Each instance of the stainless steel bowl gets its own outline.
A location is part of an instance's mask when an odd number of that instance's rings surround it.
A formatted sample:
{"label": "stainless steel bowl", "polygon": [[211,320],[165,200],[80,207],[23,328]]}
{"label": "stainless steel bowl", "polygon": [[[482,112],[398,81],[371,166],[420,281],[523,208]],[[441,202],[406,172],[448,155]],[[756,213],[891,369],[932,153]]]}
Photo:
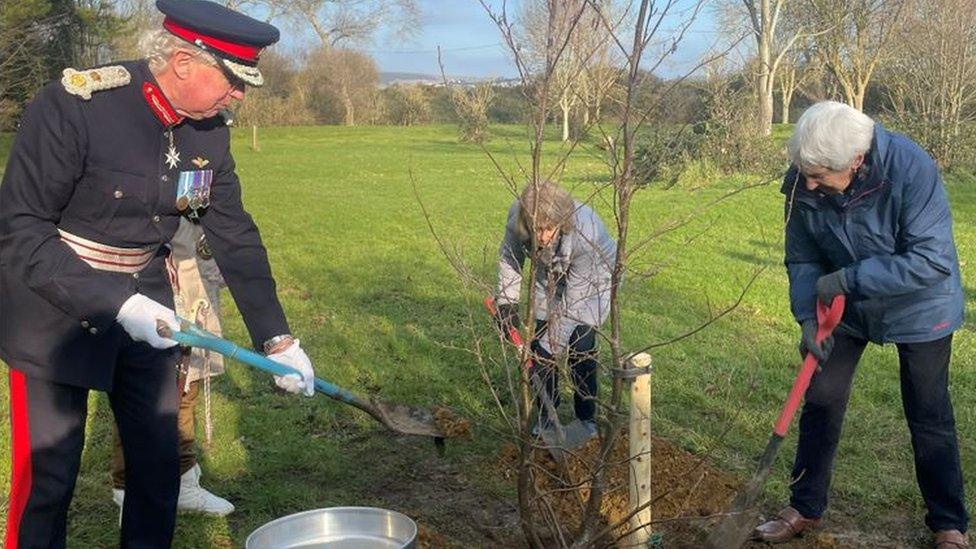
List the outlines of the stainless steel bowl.
{"label": "stainless steel bowl", "polygon": [[362,507],[335,507],[302,512],[277,519],[258,528],[247,537],[245,544],[245,549],[410,549],[415,547],[417,535],[417,526],[411,519],[399,512],[376,508]]}

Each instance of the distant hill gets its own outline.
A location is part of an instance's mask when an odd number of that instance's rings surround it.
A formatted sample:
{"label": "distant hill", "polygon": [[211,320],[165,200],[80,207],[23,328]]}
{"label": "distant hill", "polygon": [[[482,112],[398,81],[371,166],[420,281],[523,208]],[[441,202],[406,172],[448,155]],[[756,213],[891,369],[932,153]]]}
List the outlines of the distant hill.
{"label": "distant hill", "polygon": [[[379,72],[380,88],[389,86],[396,83],[411,84],[422,84],[438,86],[443,85],[443,79],[441,75],[437,74],[431,74],[407,72]],[[497,85],[503,87],[511,87],[520,84],[519,78],[496,78],[453,76],[448,75],[448,81],[452,84],[459,84],[463,86],[472,86],[489,80],[493,81]]]}
{"label": "distant hill", "polygon": [[379,77],[381,86],[387,86],[393,83],[400,82],[420,82],[432,84],[443,81],[440,75],[406,72],[380,72]]}

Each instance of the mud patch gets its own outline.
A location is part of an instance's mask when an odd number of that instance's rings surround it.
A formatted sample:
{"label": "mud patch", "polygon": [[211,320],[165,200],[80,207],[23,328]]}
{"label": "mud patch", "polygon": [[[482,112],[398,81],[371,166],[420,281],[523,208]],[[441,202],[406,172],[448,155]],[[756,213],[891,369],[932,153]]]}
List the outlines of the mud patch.
{"label": "mud patch", "polygon": [[523,547],[517,509],[513,501],[487,493],[469,475],[470,466],[481,467],[461,456],[439,458],[429,442],[413,437],[397,437],[389,440],[386,450],[380,452],[374,451],[360,457],[373,470],[384,472],[372,477],[370,483],[360,495],[359,501],[399,511],[414,519],[418,525],[418,546],[427,549],[454,548]]}
{"label": "mud patch", "polygon": [[[424,548],[525,548],[516,498],[511,491],[507,496],[486,492],[485,486],[515,485],[518,450],[512,443],[501,446],[499,458],[486,465],[480,458],[455,451],[440,459],[427,441],[411,437],[389,437],[385,434],[373,436],[383,447],[363,448],[356,459],[373,471],[355,500],[361,505],[374,505],[403,512],[419,523],[418,546]],[[652,449],[653,530],[661,534],[664,547],[701,547],[715,516],[726,511],[741,483],[738,479],[663,439],[653,438]],[[920,520],[898,512],[880,524],[872,522],[870,535],[859,531],[864,525],[856,516],[857,506],[848,509],[843,498],[836,499],[823,528],[780,546],[785,549],[834,548],[894,548],[925,547],[928,540]],[[585,483],[568,489],[565,477],[586,479],[599,444],[595,439],[577,453],[578,459],[561,472],[545,450],[533,453],[537,485],[551,494],[552,507],[567,533],[578,524],[589,492]],[[602,507],[604,525],[619,521],[628,513],[628,441],[624,436],[613,449],[606,477],[609,488]],[[774,515],[780,503],[770,502],[762,506],[767,516]],[[766,544],[747,543],[749,549],[769,548]]]}
{"label": "mud patch", "polygon": [[[652,441],[652,512],[653,530],[661,535],[664,547],[701,547],[711,527],[727,509],[742,484],[740,480],[663,439],[655,437]],[[594,439],[567,461],[565,468],[560,468],[545,450],[534,450],[532,460],[537,473],[533,476],[538,493],[546,494],[545,502],[565,534],[578,528],[589,492],[588,480],[599,452],[599,441]],[[811,531],[794,541],[778,546],[786,548],[915,547],[909,540],[888,538],[884,534],[868,536],[858,533],[850,517],[834,515],[828,518],[829,529]],[[625,434],[617,442],[607,462],[612,464],[604,475],[608,488],[601,507],[602,525],[619,524],[629,513],[628,463],[629,457],[629,439]],[[501,449],[499,470],[511,483],[517,480],[518,449],[511,443]],[[627,532],[625,525],[614,529],[614,540]],[[769,547],[764,543],[749,542],[747,548]],[[770,509],[770,517],[776,512]]]}
{"label": "mud patch", "polygon": [[[676,447],[664,439],[654,438],[652,442],[652,515],[656,531],[670,531],[672,535],[665,538],[669,547],[675,542],[674,535],[690,541],[689,536],[697,535],[697,529],[689,526],[697,520],[721,512],[734,495],[740,483],[730,475],[710,467],[700,459]],[[540,494],[546,494],[544,506],[553,509],[551,514],[566,534],[578,528],[590,490],[590,478],[600,450],[600,442],[593,438],[582,448],[567,458],[565,467],[558,467],[545,450],[534,450],[532,460],[536,466],[535,485]],[[627,436],[618,439],[606,463],[611,463],[604,476],[607,489],[601,507],[603,525],[620,524],[628,515],[629,444]],[[510,444],[503,447],[501,454],[502,474],[514,481],[517,475],[518,449]],[[615,538],[626,533],[627,527],[625,523],[615,529]]]}
{"label": "mud patch", "polygon": [[472,434],[470,421],[458,415],[448,408],[440,407],[436,407],[434,411],[434,422],[445,437],[451,437],[471,440]]}
{"label": "mud patch", "polygon": [[420,549],[435,549],[447,547],[449,546],[447,539],[425,523],[417,521],[418,531],[417,544]]}

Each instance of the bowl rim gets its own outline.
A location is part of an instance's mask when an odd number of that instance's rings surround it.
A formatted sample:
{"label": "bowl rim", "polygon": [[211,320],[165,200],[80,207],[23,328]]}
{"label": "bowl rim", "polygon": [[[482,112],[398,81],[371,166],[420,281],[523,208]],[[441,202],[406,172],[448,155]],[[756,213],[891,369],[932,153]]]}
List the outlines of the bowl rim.
{"label": "bowl rim", "polygon": [[302,511],[277,518],[260,526],[250,533],[245,540],[244,547],[246,548],[254,536],[267,529],[271,529],[276,524],[288,520],[292,520],[310,514],[320,513],[324,511],[340,512],[347,511],[368,511],[378,515],[391,515],[395,517],[399,520],[405,520],[410,527],[410,533],[409,538],[404,542],[404,546],[408,546],[410,543],[415,542],[418,534],[418,527],[416,522],[408,516],[398,511],[376,507],[364,506],[339,506],[314,509]]}

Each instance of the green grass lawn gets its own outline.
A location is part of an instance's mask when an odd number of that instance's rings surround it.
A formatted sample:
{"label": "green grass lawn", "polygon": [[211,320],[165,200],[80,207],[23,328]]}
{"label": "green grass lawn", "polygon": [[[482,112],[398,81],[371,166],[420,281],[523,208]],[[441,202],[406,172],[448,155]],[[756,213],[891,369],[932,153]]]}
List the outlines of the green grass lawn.
{"label": "green grass lawn", "polygon": [[[476,420],[476,440],[451,444],[441,459],[425,442],[390,437],[357,411],[320,397],[305,399],[275,393],[266,376],[236,364],[214,384],[215,442],[204,454],[205,485],[234,502],[238,510],[225,519],[180,515],[176,547],[239,546],[250,531],[273,518],[306,509],[340,505],[380,505],[408,512],[461,546],[496,546],[450,498],[444,497],[444,484],[468,491],[490,524],[493,509],[505,509],[513,491],[494,471],[501,424],[472,351],[476,338],[495,347],[479,301],[494,281],[494,259],[511,196],[489,159],[476,147],[457,143],[454,126],[261,129],[259,153],[249,150],[250,132],[235,130],[233,145],[248,207],[262,231],[290,323],[323,377],[362,394],[380,389],[385,397],[421,405],[447,404]],[[635,258],[622,297],[624,344],[633,349],[686,333],[735,300],[756,269],[765,267],[739,308],[697,335],[654,351],[654,424],[656,432],[697,453],[708,453],[713,464],[743,476],[750,474],[795,374],[797,330],[789,312],[782,256],[782,198],[776,184],[750,190],[701,213],[692,223],[652,242]],[[915,485],[908,434],[900,406],[897,359],[891,346],[870,348],[861,363],[835,470],[832,510],[840,515],[905,524],[903,528],[922,530],[922,504]],[[92,394],[88,441],[70,516],[70,547],[106,547],[116,543],[116,509],[109,496],[110,414],[105,396]],[[646,189],[634,198],[632,242],[750,179],[740,176],[716,181],[685,179],[672,190]],[[951,382],[969,495],[976,494],[976,381],[973,324],[969,322],[956,335]],[[948,180],[964,279],[970,297],[976,282],[976,180]],[[560,179],[585,197],[608,177],[596,150],[577,150]],[[488,147],[510,174],[525,164],[528,139],[522,127],[497,128]],[[415,197],[413,182],[435,229],[484,285],[462,282],[441,253]],[[770,507],[784,498],[795,437],[788,438],[766,492]],[[9,423],[0,421],[0,491],[9,487]],[[248,340],[236,310],[226,294],[226,335],[240,343]],[[602,194],[593,202],[610,224],[613,216]],[[561,145],[551,142],[546,165],[553,165]],[[3,158],[10,139],[0,137]],[[6,382],[0,396],[6,407]]]}

